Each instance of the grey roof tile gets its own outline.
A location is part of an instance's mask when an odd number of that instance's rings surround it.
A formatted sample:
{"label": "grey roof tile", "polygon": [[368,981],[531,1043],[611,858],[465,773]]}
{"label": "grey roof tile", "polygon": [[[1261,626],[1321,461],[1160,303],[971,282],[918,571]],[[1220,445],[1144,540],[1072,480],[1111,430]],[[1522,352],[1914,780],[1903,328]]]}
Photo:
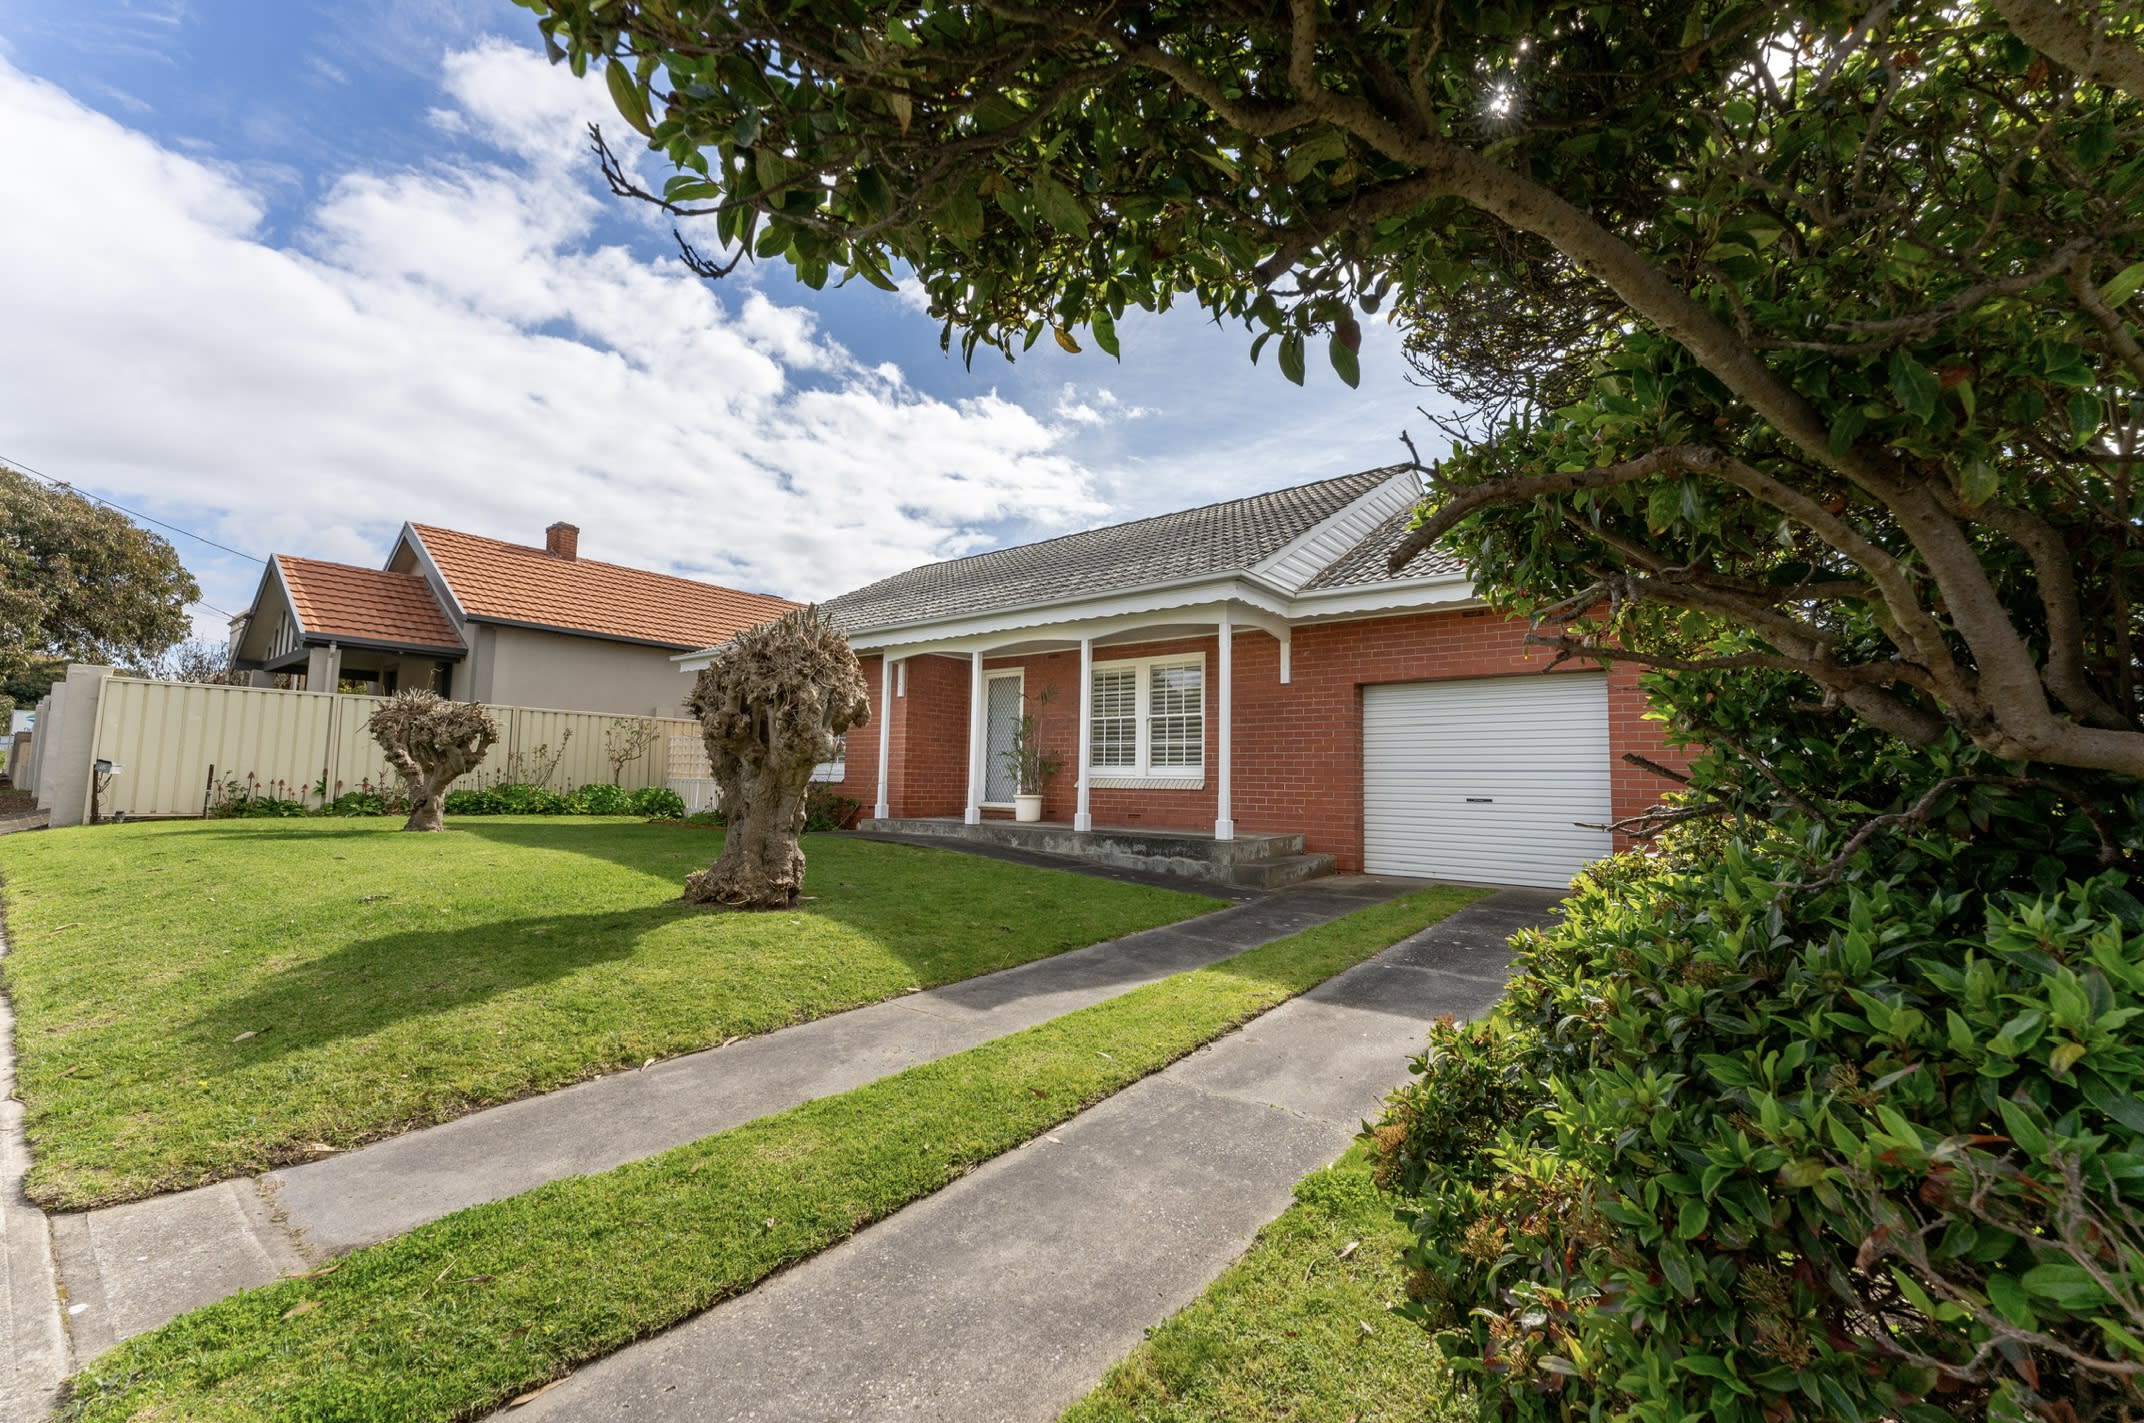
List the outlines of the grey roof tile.
{"label": "grey roof tile", "polygon": [[1371,470],[916,568],[832,599],[821,606],[847,630],[856,632],[963,614],[976,614],[1248,569],[1388,479],[1397,467]]}
{"label": "grey roof tile", "polygon": [[1398,571],[1389,570],[1386,563],[1414,523],[1412,508],[1390,517],[1349,552],[1309,582],[1306,592],[1464,572],[1464,565],[1458,557],[1437,545],[1419,552]]}

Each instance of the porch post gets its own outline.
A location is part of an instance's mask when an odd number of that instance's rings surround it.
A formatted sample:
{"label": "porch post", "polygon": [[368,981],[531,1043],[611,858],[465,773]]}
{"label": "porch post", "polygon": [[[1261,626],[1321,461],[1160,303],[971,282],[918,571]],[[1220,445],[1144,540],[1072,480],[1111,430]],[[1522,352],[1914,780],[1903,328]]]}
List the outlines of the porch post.
{"label": "porch post", "polygon": [[1090,812],[1091,738],[1092,637],[1082,637],[1080,645],[1080,686],[1078,699],[1076,808],[1073,825],[1075,832],[1092,831],[1092,818]]}
{"label": "porch post", "polygon": [[1233,625],[1230,607],[1224,602],[1218,620],[1218,692],[1217,751],[1218,763],[1216,817],[1214,833],[1216,841],[1229,841],[1234,839],[1234,822],[1232,816],[1232,713],[1233,709],[1232,666]]}
{"label": "porch post", "polygon": [[875,817],[882,820],[890,817],[889,771],[890,765],[890,729],[894,672],[894,659],[889,652],[882,652],[882,672],[878,716],[879,723],[877,788],[875,808]]}
{"label": "porch post", "polygon": [[981,824],[981,797],[983,792],[986,701],[983,655],[979,650],[971,654],[971,699],[968,756],[968,788],[964,818],[965,823],[972,825]]}

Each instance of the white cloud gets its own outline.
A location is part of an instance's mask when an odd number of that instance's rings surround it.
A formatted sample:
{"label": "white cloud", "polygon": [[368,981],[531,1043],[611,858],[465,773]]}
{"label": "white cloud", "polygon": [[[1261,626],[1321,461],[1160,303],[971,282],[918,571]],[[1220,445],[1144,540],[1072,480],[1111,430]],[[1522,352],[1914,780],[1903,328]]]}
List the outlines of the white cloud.
{"label": "white cloud", "polygon": [[[950,403],[921,394],[896,366],[863,366],[806,311],[747,287],[723,291],[599,238],[620,210],[591,186],[582,123],[600,110],[601,85],[577,82],[525,50],[490,42],[446,56],[433,133],[469,135],[489,148],[419,168],[334,174],[286,247],[264,240],[265,195],[244,171],[169,150],[0,61],[0,212],[0,330],[0,451],[240,547],[375,563],[401,519],[423,519],[532,543],[554,518],[580,522],[585,554],[815,598],[985,542],[984,529],[1016,519],[1058,529],[1105,514],[1088,470],[1065,451],[1063,430],[993,392]],[[207,595],[229,607],[251,595],[252,574],[230,563]]]}

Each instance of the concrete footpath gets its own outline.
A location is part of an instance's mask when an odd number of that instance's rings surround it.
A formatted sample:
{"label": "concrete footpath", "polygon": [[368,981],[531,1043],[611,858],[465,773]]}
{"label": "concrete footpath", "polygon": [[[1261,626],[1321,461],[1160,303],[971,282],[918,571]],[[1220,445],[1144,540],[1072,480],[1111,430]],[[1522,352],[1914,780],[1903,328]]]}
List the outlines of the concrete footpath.
{"label": "concrete footpath", "polygon": [[1192,1300],[1286,1204],[1298,1178],[1339,1155],[1405,1072],[1436,1015],[1477,1016],[1497,999],[1506,979],[1509,934],[1548,920],[1556,895],[1506,890],[1433,926],[845,1242],[666,1333],[590,1365],[506,1416],[520,1423],[541,1419],[790,1423],[907,1418],[946,1423],[1047,1423],[1087,1390],[1152,1327]]}
{"label": "concrete footpath", "polygon": [[1129,936],[520,1101],[311,1163],[128,1204],[49,1217],[77,1362],[186,1311],[474,1204],[508,1197],[561,1177],[608,1169],[976,1045],[1418,888],[1419,882],[1353,877],[1318,881],[1174,925]]}

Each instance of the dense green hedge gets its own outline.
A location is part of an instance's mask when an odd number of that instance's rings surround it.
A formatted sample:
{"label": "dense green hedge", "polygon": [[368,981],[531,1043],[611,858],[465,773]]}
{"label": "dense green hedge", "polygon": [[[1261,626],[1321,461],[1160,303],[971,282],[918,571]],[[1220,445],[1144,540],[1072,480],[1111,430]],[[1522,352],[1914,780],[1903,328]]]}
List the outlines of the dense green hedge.
{"label": "dense green hedge", "polygon": [[[609,783],[585,785],[571,792],[558,792],[527,784],[505,784],[481,789],[448,791],[444,808],[450,815],[628,815],[652,818],[675,818],[685,815],[683,799],[666,787],[650,787],[629,791]],[[237,794],[216,803],[215,815],[236,818],[292,818],[310,816],[360,817],[407,814],[407,805],[370,790],[345,792],[326,804],[315,808],[303,800],[270,794]]]}
{"label": "dense green hedge", "polygon": [[[1959,789],[1962,835],[1919,834],[1823,884],[1827,830],[1790,821],[1750,838],[1690,837],[1661,859],[1625,854],[1582,879],[1560,925],[1524,941],[1512,993],[1488,1021],[1440,1027],[1375,1137],[1386,1185],[1420,1194],[1412,1312],[1435,1329],[1454,1363],[1478,1376],[1488,1417],[1683,1420],[2063,1418],[2134,1416],[2144,1360],[2144,1030],[2144,909],[2119,871],[2092,874],[2059,803]],[[2134,804],[2104,807],[2133,828]]]}
{"label": "dense green hedge", "polygon": [[555,792],[538,786],[511,783],[481,789],[448,791],[443,805],[447,815],[630,815],[658,818],[682,817],[686,810],[681,796],[666,787],[648,787],[628,792],[613,784],[591,784],[570,792]]}

